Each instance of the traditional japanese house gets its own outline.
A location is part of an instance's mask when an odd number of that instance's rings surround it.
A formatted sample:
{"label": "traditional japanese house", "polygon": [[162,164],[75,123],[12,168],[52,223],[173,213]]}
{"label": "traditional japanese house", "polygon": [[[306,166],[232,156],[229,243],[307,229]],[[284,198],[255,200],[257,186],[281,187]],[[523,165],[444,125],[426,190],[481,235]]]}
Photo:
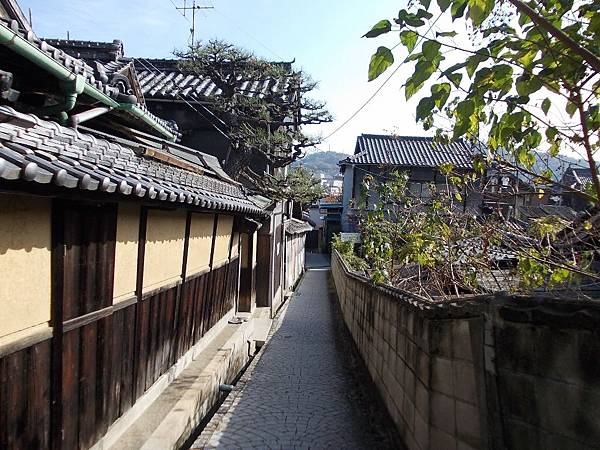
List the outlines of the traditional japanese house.
{"label": "traditional japanese house", "polygon": [[[145,58],[130,58],[125,56],[123,45],[118,39],[110,43],[50,39],[49,43],[74,57],[82,58],[92,66],[99,67],[106,75],[125,82],[144,102],[145,107],[153,113],[177,123],[182,144],[199,149],[214,156],[221,162],[226,160],[229,149],[229,141],[223,130],[224,121],[211,110],[212,98],[221,92],[213,82],[189,70],[182,68],[179,60],[160,60]],[[270,215],[251,240],[257,242],[257,252],[256,305],[263,307],[269,307],[273,315],[285,299],[285,271],[286,251],[284,222],[292,218],[290,202],[275,202],[258,195],[253,195],[249,198]],[[285,74],[292,71],[291,63],[273,63],[281,65],[285,73],[278,79],[270,77],[245,85],[240,93],[252,97],[263,97],[268,96],[276,101],[282,101],[292,104],[298,102],[300,93]],[[250,168],[257,174],[283,174],[286,169],[272,167],[264,161],[257,158],[250,161]],[[288,117],[281,120],[297,121],[299,117]]]}
{"label": "traditional japanese house", "polygon": [[[341,217],[341,231],[348,232],[356,230],[353,221],[354,209],[359,202],[361,193],[361,186],[366,177],[377,181],[385,181],[393,171],[409,172],[408,186],[412,195],[419,197],[429,197],[429,184],[445,184],[443,175],[439,172],[439,166],[445,163],[452,164],[457,172],[466,173],[473,170],[472,160],[475,153],[472,147],[462,141],[446,145],[436,144],[432,137],[419,137],[363,134],[357,138],[355,150],[353,155],[339,162],[341,172],[344,176],[343,193],[343,209]],[[472,194],[463,196],[465,208],[480,207],[481,197]],[[367,200],[367,207],[371,208],[379,199],[372,192]]]}
{"label": "traditional japanese house", "polygon": [[[159,118],[148,110],[133,65],[116,67],[100,59],[92,64],[36,37],[13,0],[0,0],[0,30],[0,271],[4,280],[0,288],[0,449],[41,449],[108,448],[122,430],[192,358],[236,313],[255,309],[259,228],[277,233],[273,213],[252,202],[244,188],[225,174],[216,157],[177,143],[182,135],[174,121]],[[226,369],[205,397],[216,401],[219,380],[229,381],[249,358],[245,334],[226,362]]]}

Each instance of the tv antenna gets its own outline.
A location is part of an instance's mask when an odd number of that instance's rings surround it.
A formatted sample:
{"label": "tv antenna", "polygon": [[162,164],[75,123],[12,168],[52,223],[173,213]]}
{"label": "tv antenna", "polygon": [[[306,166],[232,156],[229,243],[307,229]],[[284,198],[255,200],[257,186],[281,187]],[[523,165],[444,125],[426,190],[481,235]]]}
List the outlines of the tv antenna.
{"label": "tv antenna", "polygon": [[177,10],[181,12],[183,16],[187,18],[188,11],[191,11],[192,17],[191,27],[190,31],[191,35],[190,36],[191,46],[194,47],[195,37],[195,17],[197,11],[202,10],[214,9],[214,6],[209,6],[197,5],[195,0],[193,0],[191,7],[187,5],[187,0],[184,0],[183,7],[176,7]]}

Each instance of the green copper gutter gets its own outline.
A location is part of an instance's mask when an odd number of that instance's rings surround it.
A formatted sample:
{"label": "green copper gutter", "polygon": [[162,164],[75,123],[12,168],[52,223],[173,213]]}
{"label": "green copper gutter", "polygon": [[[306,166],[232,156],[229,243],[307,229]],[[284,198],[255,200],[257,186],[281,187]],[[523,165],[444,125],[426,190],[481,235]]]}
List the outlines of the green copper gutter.
{"label": "green copper gutter", "polygon": [[67,94],[71,99],[78,94],[82,93],[98,101],[111,108],[126,111],[150,126],[171,141],[176,141],[176,136],[155,120],[146,112],[138,106],[133,104],[119,103],[87,82],[83,77],[72,72],[37,48],[28,41],[0,22],[0,44],[6,46],[12,50],[51,74],[61,81],[65,86],[72,85],[73,89],[65,89]]}

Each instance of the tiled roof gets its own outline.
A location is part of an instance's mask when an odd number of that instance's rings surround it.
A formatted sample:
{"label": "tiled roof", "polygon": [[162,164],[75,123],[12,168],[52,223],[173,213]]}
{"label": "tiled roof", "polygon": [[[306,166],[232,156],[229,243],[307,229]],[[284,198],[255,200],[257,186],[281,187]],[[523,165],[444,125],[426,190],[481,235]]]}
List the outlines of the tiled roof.
{"label": "tiled roof", "polygon": [[[110,81],[106,76],[106,70],[101,63],[94,64],[94,68],[83,59],[71,56],[66,52],[55,46],[62,42],[68,42],[70,41],[52,40],[40,40],[32,30],[27,31],[20,28],[19,24],[16,20],[8,21],[0,18],[0,25],[10,29],[16,34],[27,41],[41,52],[74,74],[81,75],[87,83],[102,93],[119,103],[131,103],[127,96],[122,93],[118,87],[111,85]],[[143,103],[140,103],[136,106],[143,111],[150,118],[174,134],[178,135],[176,126],[173,122],[162,119],[156,116],[149,111]]]}
{"label": "tiled roof", "polygon": [[313,230],[313,226],[311,226],[308,222],[297,219],[292,218],[284,222],[285,233],[292,235],[301,234],[309,232]]}
{"label": "tiled roof", "polygon": [[[181,69],[178,65],[180,60],[156,60],[139,58],[135,60],[135,65],[142,90],[146,98],[173,100],[179,98],[192,102],[198,102],[221,93],[220,89],[210,80],[202,77],[192,72]],[[247,82],[242,85],[240,90],[242,94],[251,97],[264,97],[274,95],[282,97],[286,100],[290,101],[296,93],[289,76],[284,76],[278,79],[271,77],[253,82]]]}
{"label": "tiled roof", "polygon": [[573,188],[578,188],[580,189],[592,182],[592,176],[590,168],[574,167],[569,167],[565,172],[563,176],[562,182],[567,185]]}
{"label": "tiled roof", "polygon": [[518,208],[519,218],[524,220],[541,218],[549,216],[556,216],[569,221],[573,221],[577,216],[577,212],[568,206],[548,205],[540,205],[536,206],[519,206]]}
{"label": "tiled roof", "polygon": [[356,150],[354,155],[341,162],[349,164],[383,165],[429,167],[437,167],[444,163],[450,163],[460,169],[471,169],[474,153],[469,146],[462,141],[451,143],[447,145],[435,144],[432,137],[417,137],[363,134],[357,138]]}
{"label": "tiled roof", "polygon": [[[73,129],[60,126],[54,122],[44,121],[33,115],[22,114],[7,106],[0,106],[0,180],[20,180],[45,184],[53,184],[59,187],[118,194],[170,203],[192,204],[203,208],[252,214],[265,214],[249,200],[238,184],[218,178],[206,164],[193,165],[165,149],[172,164],[141,154],[142,145],[138,143],[125,144],[124,140],[115,138],[119,143],[82,133]],[[202,161],[203,154],[199,154],[198,161]],[[191,167],[187,171],[180,167]],[[187,148],[189,153],[195,152]]]}

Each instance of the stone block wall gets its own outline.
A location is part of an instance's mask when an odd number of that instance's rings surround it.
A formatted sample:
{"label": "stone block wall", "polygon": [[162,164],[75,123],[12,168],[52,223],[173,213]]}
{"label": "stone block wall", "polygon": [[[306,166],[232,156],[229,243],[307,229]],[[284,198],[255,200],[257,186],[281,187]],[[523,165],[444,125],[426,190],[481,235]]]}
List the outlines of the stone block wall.
{"label": "stone block wall", "polygon": [[392,417],[409,449],[534,449],[538,448],[583,449],[600,448],[600,304],[591,303],[504,297],[480,297],[458,302],[433,303],[402,291],[372,284],[365,278],[351,272],[335,253],[332,259],[332,271],[345,322]]}

